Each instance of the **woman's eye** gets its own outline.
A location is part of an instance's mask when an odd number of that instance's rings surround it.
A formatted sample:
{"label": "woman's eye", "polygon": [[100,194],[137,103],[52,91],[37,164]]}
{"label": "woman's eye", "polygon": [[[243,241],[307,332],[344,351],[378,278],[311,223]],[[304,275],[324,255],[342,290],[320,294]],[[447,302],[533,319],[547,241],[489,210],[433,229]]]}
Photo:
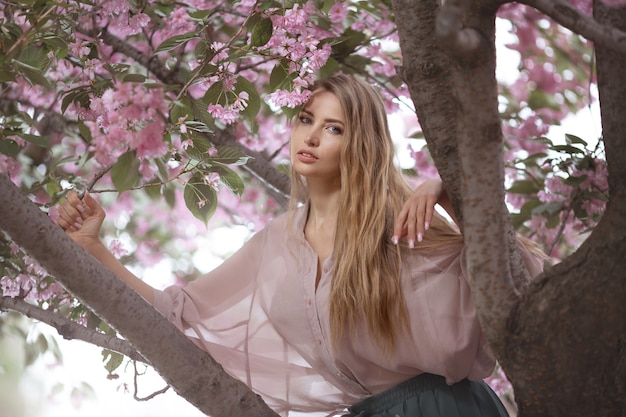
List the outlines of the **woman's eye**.
{"label": "woman's eye", "polygon": [[342,129],[336,126],[329,126],[328,129],[329,130],[331,134],[338,135],[343,134]]}
{"label": "woman's eye", "polygon": [[309,124],[311,123],[311,119],[308,117],[304,116],[300,116],[299,119],[300,122],[304,124]]}

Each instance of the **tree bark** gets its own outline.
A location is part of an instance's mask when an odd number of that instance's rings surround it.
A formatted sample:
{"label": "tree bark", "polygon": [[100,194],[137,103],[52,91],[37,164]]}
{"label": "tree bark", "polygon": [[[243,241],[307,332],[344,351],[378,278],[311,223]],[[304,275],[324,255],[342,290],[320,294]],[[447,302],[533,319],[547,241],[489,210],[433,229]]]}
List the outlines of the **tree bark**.
{"label": "tree bark", "polygon": [[457,104],[454,99],[450,80],[452,68],[457,64],[443,52],[436,41],[435,30],[435,20],[439,7],[437,0],[392,0],[393,7],[399,34],[400,45],[403,56],[403,65],[398,71],[408,86],[418,119],[427,142],[428,148],[453,204],[459,224],[463,226],[463,213],[461,209],[461,173],[456,134],[457,128],[455,116]]}
{"label": "tree bark", "polygon": [[[409,86],[429,147],[436,149],[443,143],[455,143],[451,153],[432,152],[444,182],[461,185],[448,190],[461,204],[468,261],[473,278],[472,291],[483,327],[490,343],[513,384],[521,416],[622,416],[626,414],[626,276],[626,216],[622,213],[626,202],[626,119],[624,115],[625,86],[623,74],[626,58],[611,44],[597,48],[598,76],[607,159],[609,168],[610,200],[603,220],[576,253],[529,284],[515,250],[512,229],[505,212],[500,129],[497,117],[497,93],[495,87],[495,58],[493,42],[496,1],[483,0],[467,1],[447,0],[440,9],[434,0],[394,0],[404,60],[403,76]],[[622,33],[626,27],[624,7],[618,10],[596,5],[597,17],[601,24],[614,26],[612,33]],[[433,24],[439,23],[438,32],[450,56],[446,57],[433,40]],[[470,49],[482,43],[479,53],[472,55]],[[436,69],[424,76],[424,67]],[[450,165],[443,160],[446,156],[454,158]],[[437,19],[453,19],[444,23]]]}
{"label": "tree bark", "polygon": [[14,242],[24,249],[64,286],[127,339],[178,393],[206,414],[223,417],[230,416],[277,416],[259,397],[253,393],[242,383],[233,379],[205,352],[200,349],[133,290],[116,277],[68,236],[42,212],[3,174],[0,178],[0,228],[6,232]]}
{"label": "tree bark", "polygon": [[[626,204],[626,122],[624,114],[626,54],[620,53],[611,48],[596,45],[596,56],[603,136],[609,173],[609,188],[610,196],[604,216],[591,235],[573,255],[547,272],[545,276],[533,283],[518,309],[516,324],[509,340],[508,363],[515,365],[506,369],[513,383],[521,416],[581,416],[614,417],[626,415],[626,272],[626,217],[623,209]],[[626,30],[626,8],[608,8],[596,0],[593,12],[600,23]]]}
{"label": "tree bark", "polygon": [[[528,275],[523,266],[516,247],[517,243],[505,204],[502,138],[497,102],[497,84],[495,78],[495,15],[499,2],[489,1],[463,1],[449,0],[440,8],[431,0],[396,0],[394,4],[403,55],[403,74],[411,92],[427,142],[434,150],[433,157],[452,200],[458,202],[466,248],[468,266],[472,276],[472,289],[482,325],[492,347],[500,356],[505,345],[504,338],[509,313],[517,301],[517,289],[528,283]],[[424,74],[425,60],[436,63],[425,66],[444,69]]]}

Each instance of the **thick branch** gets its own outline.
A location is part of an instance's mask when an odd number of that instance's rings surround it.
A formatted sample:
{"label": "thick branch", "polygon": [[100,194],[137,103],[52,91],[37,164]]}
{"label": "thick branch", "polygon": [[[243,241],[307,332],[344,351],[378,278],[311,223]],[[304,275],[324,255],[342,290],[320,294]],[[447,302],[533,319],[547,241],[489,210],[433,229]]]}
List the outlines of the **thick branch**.
{"label": "thick branch", "polygon": [[24,249],[61,283],[129,341],[178,393],[206,414],[224,417],[231,416],[277,416],[258,396],[242,383],[233,379],[205,352],[201,350],[188,338],[136,293],[78,245],[40,210],[3,173],[0,177],[0,228],[6,232],[14,242]]}
{"label": "thick branch", "polygon": [[18,312],[28,317],[54,327],[57,331],[64,339],[73,340],[81,340],[106,349],[120,353],[134,360],[142,362],[147,362],[127,341],[110,335],[106,335],[87,328],[59,315],[52,312],[43,310],[34,305],[28,303],[21,298],[0,297],[0,311],[6,311],[10,310]]}
{"label": "thick branch", "polygon": [[178,84],[182,86],[185,82],[178,76],[180,75],[167,70],[155,57],[149,57],[121,39],[113,35],[106,30],[102,30],[101,37],[103,41],[117,52],[131,58],[146,68],[156,76],[163,83],[170,85]]}
{"label": "thick branch", "polygon": [[518,2],[533,7],[549,16],[558,23],[576,33],[592,41],[597,44],[623,54],[626,54],[626,32],[615,27],[601,23],[596,20],[591,16],[586,15],[565,0],[518,0]]}
{"label": "thick branch", "polygon": [[394,15],[403,17],[396,19],[403,58],[403,65],[399,72],[409,88],[412,100],[431,155],[452,201],[459,224],[463,226],[463,214],[461,210],[461,171],[456,140],[456,104],[453,97],[450,80],[450,72],[456,64],[439,48],[434,31],[436,14],[439,9],[438,0],[393,0]]}
{"label": "thick branch", "polygon": [[[404,75],[412,95],[429,146],[438,144],[440,140],[455,144],[454,153],[433,155],[438,168],[442,166],[449,169],[439,171],[445,182],[452,175],[458,187],[457,198],[462,202],[463,222],[468,267],[472,278],[472,292],[486,336],[498,355],[502,356],[509,314],[517,302],[516,288],[528,281],[528,274],[520,263],[520,257],[516,251],[516,241],[504,202],[504,178],[502,141],[495,75],[495,18],[498,2],[490,0],[483,2],[473,1],[471,10],[453,0],[446,1],[444,8],[450,6],[454,13],[464,12],[454,18],[458,23],[451,25],[458,30],[467,27],[481,35],[481,53],[463,54],[459,60],[456,49],[448,56],[434,43],[432,30],[438,10],[437,2],[425,0],[395,0],[394,9],[403,13],[403,19],[398,20],[401,47],[404,59]],[[423,71],[426,64],[437,63],[427,78]]]}

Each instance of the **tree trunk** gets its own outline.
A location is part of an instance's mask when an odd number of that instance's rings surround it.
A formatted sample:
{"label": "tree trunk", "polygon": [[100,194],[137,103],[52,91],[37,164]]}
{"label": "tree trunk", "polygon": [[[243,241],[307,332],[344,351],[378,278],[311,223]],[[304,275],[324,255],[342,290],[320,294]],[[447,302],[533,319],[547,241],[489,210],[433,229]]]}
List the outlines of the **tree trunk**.
{"label": "tree trunk", "polygon": [[0,228],[35,259],[66,288],[124,336],[179,394],[206,414],[220,417],[233,416],[277,416],[259,397],[250,391],[246,385],[232,378],[205,352],[200,349],[133,290],[116,277],[61,230],[13,184],[6,174],[0,176]]}
{"label": "tree trunk", "polygon": [[[516,324],[512,329],[508,350],[509,362],[516,365],[507,370],[513,382],[521,416],[575,416],[614,417],[626,415],[626,272],[626,217],[623,210],[626,205],[626,134],[624,68],[626,68],[626,55],[596,44],[596,54],[603,134],[609,173],[610,198],[604,216],[589,238],[572,256],[550,270],[530,288],[519,308]],[[626,30],[626,8],[610,9],[595,1],[595,14],[598,21]]]}
{"label": "tree trunk", "polygon": [[[496,2],[447,0],[441,10],[434,0],[394,0],[403,57],[403,76],[409,86],[429,147],[454,142],[451,165],[439,160],[448,156],[443,152],[432,152],[444,182],[463,186],[447,189],[461,204],[469,263],[476,281],[472,287],[482,324],[491,345],[513,384],[521,416],[625,416],[626,387],[626,218],[623,213],[626,175],[624,98],[626,94],[623,73],[626,63],[625,56],[611,50],[598,48],[598,72],[611,197],[603,219],[590,237],[575,254],[547,272],[527,287],[514,251],[500,249],[513,242],[511,228],[503,213],[503,180],[500,148],[501,134],[495,126],[494,111],[497,105],[494,83],[494,57],[489,55],[492,45],[474,55],[479,61],[472,64],[472,56],[459,47],[461,40],[492,41]],[[461,24],[443,26],[449,60],[441,56],[441,47],[434,45],[433,24],[449,11]],[[626,29],[623,10],[599,8],[598,18]],[[521,299],[513,295],[509,279],[515,280],[515,288],[522,291]],[[435,79],[445,87],[431,88]],[[425,76],[424,68],[434,68]],[[444,126],[442,120],[449,120],[449,126]]]}

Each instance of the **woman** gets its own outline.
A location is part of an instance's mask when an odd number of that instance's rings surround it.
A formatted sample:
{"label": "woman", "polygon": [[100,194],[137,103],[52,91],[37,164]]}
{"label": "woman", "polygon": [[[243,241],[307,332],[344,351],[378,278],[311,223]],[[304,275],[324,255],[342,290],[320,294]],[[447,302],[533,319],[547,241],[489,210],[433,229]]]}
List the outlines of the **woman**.
{"label": "woman", "polygon": [[[394,163],[394,151],[381,98],[370,86],[351,76],[339,75],[320,83],[295,121],[290,145],[292,169],[292,200],[289,212],[274,219],[218,268],[183,288],[174,286],[158,292],[132,274],[110,254],[98,237],[105,212],[88,194],[82,201],[72,192],[60,209],[59,225],[67,229],[71,236],[158,309],[202,348],[206,349],[232,375],[244,381],[278,413],[303,412],[345,413],[349,408],[350,415],[448,416],[465,415],[502,416],[507,415],[494,393],[481,380],[491,374],[495,361],[480,328],[467,281],[461,236],[452,225],[432,210],[436,201],[450,211],[449,202],[439,180],[427,181],[412,194]],[[522,250],[532,276],[540,271],[540,263]],[[398,242],[405,233],[409,241]]]}

